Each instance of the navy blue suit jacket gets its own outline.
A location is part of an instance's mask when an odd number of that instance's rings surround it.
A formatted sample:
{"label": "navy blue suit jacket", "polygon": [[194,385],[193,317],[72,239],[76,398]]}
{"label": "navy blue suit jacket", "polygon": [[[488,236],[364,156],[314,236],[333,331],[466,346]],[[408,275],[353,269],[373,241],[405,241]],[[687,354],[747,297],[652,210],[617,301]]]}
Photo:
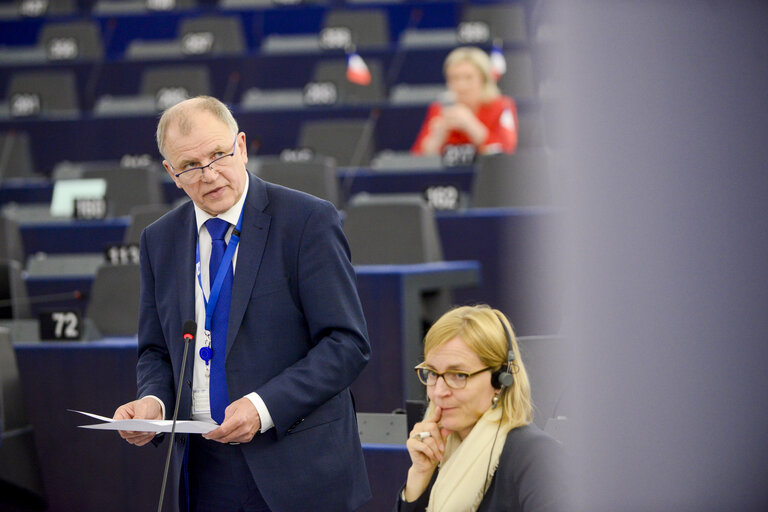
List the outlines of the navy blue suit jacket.
{"label": "navy blue suit jacket", "polygon": [[[325,200],[265,182],[251,175],[243,215],[243,224],[233,285],[226,351],[226,376],[230,402],[256,390],[265,403],[276,426],[262,434],[258,432],[251,442],[240,445],[262,495],[274,512],[310,510],[336,512],[356,509],[371,497],[349,388],[369,359],[370,347],[348,247],[336,209]],[[174,402],[183,353],[182,326],[186,320],[194,319],[196,223],[193,205],[190,201],[167,214],[147,228],[141,236],[141,294],[139,329],[138,396],[157,395],[171,412]],[[190,417],[193,353],[188,356],[178,418]],[[181,435],[173,460],[174,484],[179,484],[184,439]]]}

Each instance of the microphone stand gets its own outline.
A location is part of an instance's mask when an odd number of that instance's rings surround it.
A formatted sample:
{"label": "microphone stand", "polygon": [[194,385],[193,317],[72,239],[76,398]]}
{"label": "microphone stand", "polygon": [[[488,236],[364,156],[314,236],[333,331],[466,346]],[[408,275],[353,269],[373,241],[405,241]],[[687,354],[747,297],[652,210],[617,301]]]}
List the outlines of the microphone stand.
{"label": "microphone stand", "polygon": [[181,394],[186,364],[189,345],[194,338],[194,332],[196,332],[196,326],[195,322],[187,321],[184,327],[184,349],[175,404],[173,416],[172,427],[167,454],[160,496],[158,505],[157,512],[161,512],[167,481],[171,456],[174,442],[176,425]]}

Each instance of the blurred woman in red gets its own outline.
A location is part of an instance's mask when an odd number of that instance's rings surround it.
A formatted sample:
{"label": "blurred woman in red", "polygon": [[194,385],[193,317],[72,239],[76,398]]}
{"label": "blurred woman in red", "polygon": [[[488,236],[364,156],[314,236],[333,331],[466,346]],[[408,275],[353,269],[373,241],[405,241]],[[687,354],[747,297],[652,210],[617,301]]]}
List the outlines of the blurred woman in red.
{"label": "blurred woman in red", "polygon": [[490,58],[483,50],[473,47],[461,47],[452,51],[445,60],[444,69],[450,102],[436,102],[431,104],[411,152],[415,154],[428,155],[440,155],[447,146],[473,145],[478,153],[513,153],[517,145],[517,110],[513,99],[501,94],[492,75]]}

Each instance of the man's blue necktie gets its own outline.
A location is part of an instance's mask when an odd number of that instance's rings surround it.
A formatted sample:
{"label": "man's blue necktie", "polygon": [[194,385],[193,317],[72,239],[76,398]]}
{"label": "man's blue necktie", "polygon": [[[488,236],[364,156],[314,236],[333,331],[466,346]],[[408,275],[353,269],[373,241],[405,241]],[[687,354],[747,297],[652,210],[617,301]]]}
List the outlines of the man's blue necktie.
{"label": "man's blue necktie", "polygon": [[[225,362],[226,344],[233,278],[232,264],[230,264],[222,285],[211,321],[211,345],[213,356],[211,362],[209,394],[210,398],[211,416],[219,425],[224,421],[225,409],[229,403],[227,389],[225,370]],[[212,248],[209,266],[209,282],[212,287],[226,249],[225,235],[230,225],[227,221],[216,218],[212,218],[205,223],[212,240]]]}

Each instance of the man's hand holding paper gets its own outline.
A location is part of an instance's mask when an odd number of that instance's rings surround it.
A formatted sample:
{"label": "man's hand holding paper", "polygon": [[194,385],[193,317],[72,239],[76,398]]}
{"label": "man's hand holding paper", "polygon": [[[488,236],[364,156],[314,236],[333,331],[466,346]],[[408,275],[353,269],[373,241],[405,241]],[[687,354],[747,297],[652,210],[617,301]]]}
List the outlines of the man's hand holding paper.
{"label": "man's hand holding paper", "polygon": [[[163,411],[159,401],[151,397],[144,397],[144,398],[130,402],[119,407],[112,418],[116,420],[135,419],[163,420]],[[148,443],[155,437],[155,433],[124,431],[118,431],[121,437],[131,444],[138,446],[142,446]]]}

